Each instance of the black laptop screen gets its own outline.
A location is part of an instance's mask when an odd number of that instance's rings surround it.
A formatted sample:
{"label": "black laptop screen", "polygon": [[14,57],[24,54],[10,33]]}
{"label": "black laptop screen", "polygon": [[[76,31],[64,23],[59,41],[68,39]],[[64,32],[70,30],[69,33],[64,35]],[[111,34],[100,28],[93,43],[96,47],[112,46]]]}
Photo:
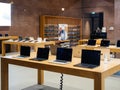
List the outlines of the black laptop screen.
{"label": "black laptop screen", "polygon": [[100,65],[100,54],[101,52],[97,50],[89,50],[83,49],[82,52],[81,63],[86,64],[99,65]]}
{"label": "black laptop screen", "polygon": [[118,40],[117,43],[117,47],[120,47],[120,40]]}
{"label": "black laptop screen", "polygon": [[72,59],[72,48],[57,48],[57,54],[56,59],[60,60],[71,61]]}
{"label": "black laptop screen", "polygon": [[88,41],[88,45],[95,45],[96,44],[96,40],[92,39],[91,39],[89,40]]}
{"label": "black laptop screen", "polygon": [[110,41],[108,40],[102,40],[100,46],[103,46],[108,47],[110,45]]}
{"label": "black laptop screen", "polygon": [[20,51],[20,55],[23,56],[30,56],[30,47],[28,46],[21,46]]}
{"label": "black laptop screen", "polygon": [[41,58],[48,59],[49,53],[49,48],[38,48],[37,54],[37,58]]}

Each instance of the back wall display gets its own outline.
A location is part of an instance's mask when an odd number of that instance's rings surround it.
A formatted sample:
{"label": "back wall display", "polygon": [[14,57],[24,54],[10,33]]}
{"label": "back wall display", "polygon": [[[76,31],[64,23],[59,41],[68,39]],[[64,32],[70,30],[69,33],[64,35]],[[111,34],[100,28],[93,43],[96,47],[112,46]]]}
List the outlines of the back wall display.
{"label": "back wall display", "polygon": [[68,36],[68,24],[58,24],[59,28],[58,34],[59,40],[67,40]]}
{"label": "back wall display", "polygon": [[77,45],[79,40],[82,39],[82,19],[78,18],[66,17],[61,16],[57,16],[43,15],[44,16],[40,16],[40,36],[43,38],[47,38],[48,41],[64,40],[69,40],[71,44],[71,46]]}

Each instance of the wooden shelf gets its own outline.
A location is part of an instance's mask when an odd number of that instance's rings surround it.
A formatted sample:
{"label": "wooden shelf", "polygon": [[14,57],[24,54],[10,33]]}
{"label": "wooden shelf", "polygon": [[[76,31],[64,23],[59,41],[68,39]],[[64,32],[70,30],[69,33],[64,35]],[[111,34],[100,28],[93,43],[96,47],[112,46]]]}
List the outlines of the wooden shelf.
{"label": "wooden shelf", "polygon": [[[71,43],[75,43],[79,41],[81,38],[82,40],[82,20],[79,18],[65,17],[61,16],[57,16],[43,15],[45,16],[40,16],[40,37],[44,38],[48,38],[50,41],[52,37],[52,40],[56,41],[56,37],[60,36],[58,35],[59,29],[59,24],[67,24],[68,26],[67,32],[68,34],[68,39]],[[73,39],[76,39],[76,41],[74,40],[73,42]],[[54,38],[55,36],[55,40]]]}

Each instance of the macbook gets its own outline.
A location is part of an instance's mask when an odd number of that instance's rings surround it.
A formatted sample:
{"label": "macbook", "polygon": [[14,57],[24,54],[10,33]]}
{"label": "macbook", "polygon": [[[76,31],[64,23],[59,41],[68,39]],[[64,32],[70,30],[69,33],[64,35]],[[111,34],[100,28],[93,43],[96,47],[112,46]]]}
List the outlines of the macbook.
{"label": "macbook", "polygon": [[72,48],[57,48],[56,60],[53,61],[53,63],[55,63],[66,64],[72,61]]}
{"label": "macbook", "polygon": [[48,60],[49,54],[49,48],[38,48],[36,57],[29,60],[36,60],[40,61],[44,60]]}
{"label": "macbook", "polygon": [[24,57],[22,58],[26,57],[29,57],[30,55],[30,49],[32,49],[28,46],[21,46],[20,49],[20,55],[16,57],[22,57],[20,58]]}
{"label": "macbook", "polygon": [[91,45],[92,46],[96,45],[96,40],[92,39],[90,39],[89,38],[88,43],[87,45]]}
{"label": "macbook", "polygon": [[1,37],[4,35],[0,34],[0,38]]}
{"label": "macbook", "polygon": [[19,35],[18,41],[22,41],[24,39],[20,36]]}
{"label": "macbook", "polygon": [[10,36],[7,34],[5,34],[5,36]]}
{"label": "macbook", "polygon": [[120,40],[118,40],[117,43],[117,47],[120,47]]}
{"label": "macbook", "polygon": [[101,40],[101,42],[100,46],[107,47],[110,45],[110,40]]}
{"label": "macbook", "polygon": [[101,52],[97,50],[88,50],[84,49],[82,50],[81,63],[74,65],[75,66],[83,67],[88,68],[94,68],[100,65],[100,56]]}
{"label": "macbook", "polygon": [[108,48],[94,48],[94,50],[100,50],[101,52],[101,60],[104,60],[106,56],[109,61],[110,59],[110,49]]}

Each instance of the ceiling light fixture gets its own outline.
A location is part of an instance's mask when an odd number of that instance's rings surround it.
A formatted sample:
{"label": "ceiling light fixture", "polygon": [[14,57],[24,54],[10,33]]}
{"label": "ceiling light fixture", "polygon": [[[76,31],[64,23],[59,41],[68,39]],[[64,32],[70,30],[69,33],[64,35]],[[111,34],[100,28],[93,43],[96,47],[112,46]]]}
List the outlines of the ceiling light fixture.
{"label": "ceiling light fixture", "polygon": [[61,8],[62,11],[65,11],[65,8]]}

